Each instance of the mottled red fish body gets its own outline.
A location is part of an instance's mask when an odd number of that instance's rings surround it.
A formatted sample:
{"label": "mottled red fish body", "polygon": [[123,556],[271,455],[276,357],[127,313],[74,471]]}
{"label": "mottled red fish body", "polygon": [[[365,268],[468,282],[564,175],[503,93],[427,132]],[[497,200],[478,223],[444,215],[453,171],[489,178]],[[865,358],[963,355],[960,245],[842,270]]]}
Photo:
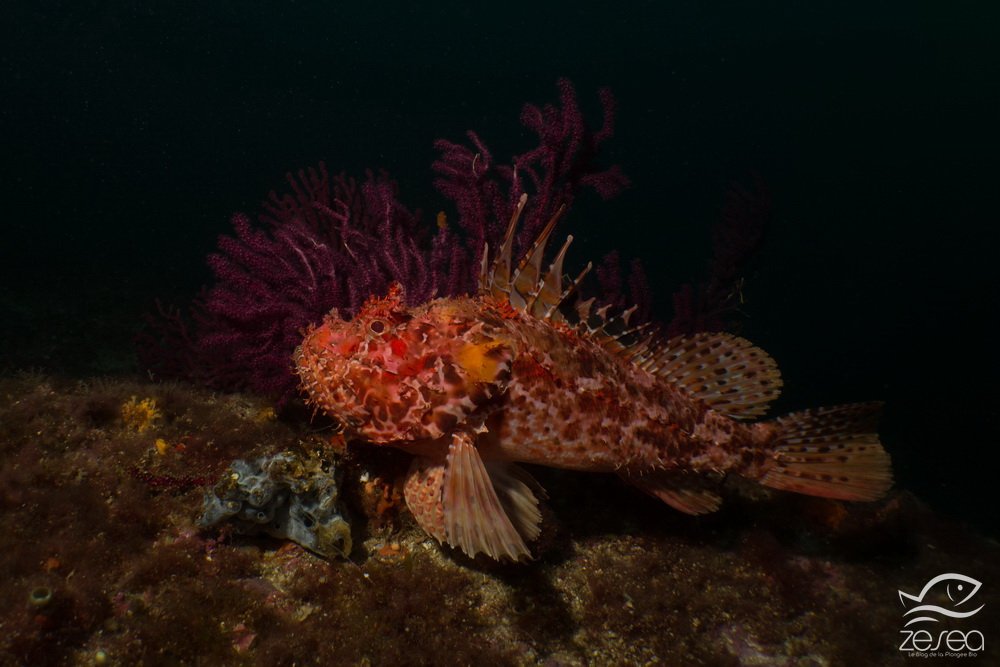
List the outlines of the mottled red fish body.
{"label": "mottled red fish body", "polygon": [[386,297],[372,297],[349,322],[332,313],[306,334],[293,359],[309,402],[341,423],[347,437],[374,444],[400,447],[416,454],[405,485],[406,502],[427,533],[468,553],[518,560],[531,556],[527,545],[539,533],[538,485],[516,462],[579,470],[613,472],[677,509],[693,515],[717,510],[722,500],[714,488],[722,475],[734,472],[774,488],[849,500],[875,500],[891,486],[890,462],[874,430],[880,405],[871,403],[803,411],[773,421],[753,423],[779,394],[781,380],[774,360],[746,340],[725,333],[701,334],[664,341],[641,327],[628,328],[629,310],[616,319],[607,317],[607,308],[591,312],[591,301],[577,302],[573,324],[561,310],[584,274],[563,287],[562,264],[571,236],[546,272],[540,269],[546,241],[555,223],[554,217],[515,268],[511,256],[513,231],[525,202],[523,196],[492,264],[482,263],[478,296],[439,299],[408,309],[400,286],[393,285]]}

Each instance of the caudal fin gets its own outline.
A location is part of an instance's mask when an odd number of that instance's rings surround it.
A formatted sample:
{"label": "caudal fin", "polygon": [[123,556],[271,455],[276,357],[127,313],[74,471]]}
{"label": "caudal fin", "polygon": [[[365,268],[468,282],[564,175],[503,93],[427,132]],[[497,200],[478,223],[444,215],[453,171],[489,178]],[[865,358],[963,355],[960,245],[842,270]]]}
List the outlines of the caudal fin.
{"label": "caudal fin", "polygon": [[795,412],[771,422],[778,433],[773,443],[773,463],[760,481],[764,486],[811,495],[844,500],[873,501],[883,496],[892,484],[891,460],[878,439],[876,427],[882,403],[863,403]]}

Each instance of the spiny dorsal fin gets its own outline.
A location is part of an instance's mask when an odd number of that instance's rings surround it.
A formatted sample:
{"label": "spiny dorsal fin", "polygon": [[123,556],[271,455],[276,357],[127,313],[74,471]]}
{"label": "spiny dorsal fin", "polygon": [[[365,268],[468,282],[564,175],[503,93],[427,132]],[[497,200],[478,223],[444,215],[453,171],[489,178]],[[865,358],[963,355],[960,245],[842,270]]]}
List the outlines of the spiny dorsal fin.
{"label": "spiny dorsal fin", "polygon": [[609,352],[617,354],[627,360],[631,360],[642,353],[652,342],[655,336],[640,339],[637,335],[651,327],[651,323],[645,323],[629,328],[627,323],[637,308],[636,305],[615,316],[608,317],[609,305],[604,305],[591,312],[594,298],[577,303],[577,313],[580,319],[578,327],[582,336],[586,336]]}
{"label": "spiny dorsal fin", "polygon": [[670,339],[655,356],[649,370],[705,402],[712,408],[735,419],[747,419],[761,416],[767,410],[769,403],[779,396],[782,383],[776,363],[768,354],[745,339],[725,333],[700,333],[689,337],[683,336]]}
{"label": "spiny dorsal fin", "polygon": [[581,300],[576,303],[576,311],[580,322],[585,323],[590,319],[592,307],[595,301],[594,297],[585,300]]}
{"label": "spiny dorsal fin", "polygon": [[485,243],[480,263],[480,270],[477,285],[481,294],[484,287],[489,284],[490,277],[490,265],[488,261],[489,253],[489,242]]}
{"label": "spiny dorsal fin", "polygon": [[[557,297],[548,305],[548,309],[542,314],[542,318],[557,321],[564,321],[565,318],[559,310],[560,305],[567,301],[570,296],[574,294],[585,276],[589,273],[593,266],[591,261],[584,268]],[[562,252],[561,250],[558,260],[558,266],[554,263],[550,271],[561,270]],[[569,239],[573,239],[570,235]],[[568,241],[564,248],[568,245]]]}
{"label": "spiny dorsal fin", "polygon": [[[727,334],[700,334],[672,339],[660,347],[656,330],[646,331],[648,324],[629,328],[628,322],[636,307],[629,308],[618,316],[608,317],[608,304],[592,311],[594,298],[577,302],[578,331],[609,352],[680,387],[713,408],[733,418],[746,419],[760,416],[778,395],[782,382],[776,365],[770,356],[744,339]],[[491,265],[487,270],[488,244],[484,249],[479,278],[479,293],[507,299],[511,305],[536,317],[560,321],[564,319],[558,309],[576,289],[582,279],[593,267],[590,263],[564,291],[562,273],[565,256],[573,237],[569,236],[544,274],[541,268],[547,242],[565,207],[559,207],[512,273],[512,250],[515,231],[527,201],[527,194],[522,194],[513,212],[502,243]]]}
{"label": "spiny dorsal fin", "polygon": [[511,286],[512,249],[514,234],[516,227],[527,201],[527,194],[522,194],[514,210],[502,243],[489,271],[488,275],[484,268],[488,251],[488,245],[484,248],[483,261],[481,269],[479,289],[481,294],[486,292],[499,299],[510,294]]}
{"label": "spiny dorsal fin", "polygon": [[[555,226],[565,209],[562,205],[550,219],[529,250],[519,264],[512,281],[512,289],[510,293],[511,305],[536,315],[531,309],[544,285],[547,277],[541,275],[541,266],[547,242]],[[561,281],[561,275],[557,280]]]}
{"label": "spiny dorsal fin", "polygon": [[568,249],[573,240],[573,236],[569,235],[553,261],[550,265],[542,281],[539,282],[536,291],[529,300],[529,305],[530,312],[537,317],[551,317],[551,313],[555,312],[558,305],[562,300],[563,296],[562,279],[563,263]]}
{"label": "spiny dorsal fin", "polygon": [[563,317],[558,308],[576,289],[583,277],[593,267],[590,263],[564,290],[563,285],[563,265],[566,253],[574,237],[569,236],[544,274],[541,269],[547,242],[555,226],[566,208],[561,206],[548,222],[517,266],[516,270],[513,269],[512,253],[515,231],[527,201],[527,194],[522,194],[512,215],[502,243],[492,263],[488,262],[489,246],[484,248],[479,275],[479,293],[507,299],[512,306],[525,311],[536,317],[561,321]]}

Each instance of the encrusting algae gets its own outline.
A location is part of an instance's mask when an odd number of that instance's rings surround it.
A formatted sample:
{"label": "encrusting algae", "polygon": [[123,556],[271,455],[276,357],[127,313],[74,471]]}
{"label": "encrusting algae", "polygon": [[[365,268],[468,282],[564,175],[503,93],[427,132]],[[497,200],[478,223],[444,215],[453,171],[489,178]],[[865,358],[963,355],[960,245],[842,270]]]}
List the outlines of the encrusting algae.
{"label": "encrusting algae", "polygon": [[606,318],[606,307],[591,313],[592,300],[577,303],[574,325],[561,310],[588,269],[563,288],[562,264],[572,237],[562,246],[548,271],[541,270],[545,245],[559,215],[554,216],[515,269],[511,241],[527,196],[521,196],[502,245],[490,265],[484,250],[477,297],[440,298],[413,309],[406,307],[401,286],[394,285],[385,298],[371,298],[350,322],[331,312],[320,326],[311,328],[295,354],[296,367],[310,402],[340,422],[346,435],[378,445],[390,445],[415,453],[405,487],[407,505],[428,534],[467,553],[519,560],[531,556],[527,544],[540,534],[542,488],[517,462],[584,471],[612,472],[684,513],[703,514],[716,510],[722,501],[714,488],[723,476],[733,473],[772,488],[837,499],[869,501],[882,497],[892,484],[890,461],[874,430],[881,404],[869,403],[801,411],[776,420],[753,423],[778,395],[782,383],[774,360],[746,340],[727,334],[700,334],[663,341],[641,327],[628,328],[629,310],[618,320]]}

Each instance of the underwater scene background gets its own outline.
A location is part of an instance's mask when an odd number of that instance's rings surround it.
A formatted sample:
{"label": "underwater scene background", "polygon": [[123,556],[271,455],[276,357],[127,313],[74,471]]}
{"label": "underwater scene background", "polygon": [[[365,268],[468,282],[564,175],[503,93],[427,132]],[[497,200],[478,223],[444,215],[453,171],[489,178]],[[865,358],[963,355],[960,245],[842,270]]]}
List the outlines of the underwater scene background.
{"label": "underwater scene background", "polygon": [[[994,4],[888,3],[627,3],[597,8],[578,4],[222,3],[9,2],[0,46],[3,224],[0,257],[0,664],[541,664],[872,665],[912,663],[947,647],[906,649],[905,598],[942,573],[958,573],[981,582],[976,615],[935,625],[963,632],[967,664],[1000,664],[992,643],[1000,633],[995,479],[998,456],[996,200],[1000,65]],[[637,298],[663,327],[725,329],[751,340],[778,361],[785,387],[768,415],[856,401],[885,401],[879,437],[892,458],[895,489],[876,503],[844,503],[726,482],[722,509],[703,518],[684,515],[609,476],[532,468],[548,493],[533,561],[521,565],[468,557],[421,534],[400,497],[406,454],[336,443],[334,429],[271,371],[284,354],[231,337],[184,342],[178,322],[197,337],[197,303],[213,303],[207,288],[229,275],[209,258],[245,224],[266,230],[275,202],[300,190],[310,167],[385,186],[358,195],[376,241],[384,203],[433,260],[433,237],[445,231],[462,252],[430,267],[445,276],[471,264],[475,224],[465,191],[441,187],[441,160],[488,147],[495,170],[543,145],[556,117],[583,142],[529,202],[572,197],[554,238],[576,237],[565,264],[570,275],[595,261],[585,291],[624,307]],[[347,559],[289,529],[258,536],[241,524],[206,522],[207,492],[219,517],[245,487],[217,487],[238,459],[254,476],[281,462],[261,509],[297,493],[306,506],[334,497],[341,511],[325,514]],[[387,282],[358,277],[347,292],[384,294]],[[533,127],[525,104],[555,113]],[[401,247],[388,238],[365,257]],[[644,280],[629,279],[632,260],[640,260]],[[277,271],[270,295],[285,301]],[[226,355],[242,344],[240,365]]]}

